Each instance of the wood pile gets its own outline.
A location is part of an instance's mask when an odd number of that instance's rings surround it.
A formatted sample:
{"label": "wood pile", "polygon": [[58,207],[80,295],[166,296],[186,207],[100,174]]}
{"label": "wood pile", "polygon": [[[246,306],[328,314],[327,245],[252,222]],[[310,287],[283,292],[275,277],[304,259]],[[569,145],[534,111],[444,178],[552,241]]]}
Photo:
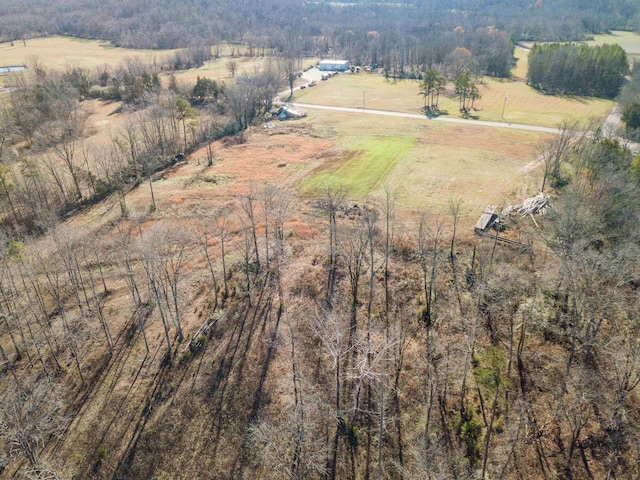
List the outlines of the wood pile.
{"label": "wood pile", "polygon": [[549,198],[544,193],[540,193],[537,195],[527,199],[520,204],[509,206],[502,210],[501,215],[503,217],[507,217],[515,214],[519,214],[523,217],[530,215],[537,214],[544,215],[550,206]]}

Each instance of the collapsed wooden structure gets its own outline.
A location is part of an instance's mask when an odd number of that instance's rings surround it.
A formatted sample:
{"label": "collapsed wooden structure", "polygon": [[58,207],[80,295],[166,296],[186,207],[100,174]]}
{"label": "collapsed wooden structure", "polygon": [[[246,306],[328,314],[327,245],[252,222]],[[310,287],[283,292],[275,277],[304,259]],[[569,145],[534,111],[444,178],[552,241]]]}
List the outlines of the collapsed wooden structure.
{"label": "collapsed wooden structure", "polygon": [[[537,227],[539,227],[533,216],[535,214],[544,215],[550,206],[549,198],[541,192],[538,195],[528,198],[521,203],[507,207],[497,214],[495,206],[488,206],[483,212],[475,225],[474,229],[475,235],[492,238],[496,242],[509,244],[517,246],[520,250],[525,251],[529,249],[531,245],[519,242],[514,240],[499,236],[497,232],[504,230],[504,225],[501,220],[517,214],[523,217],[529,216]],[[495,234],[489,231],[496,230]]]}

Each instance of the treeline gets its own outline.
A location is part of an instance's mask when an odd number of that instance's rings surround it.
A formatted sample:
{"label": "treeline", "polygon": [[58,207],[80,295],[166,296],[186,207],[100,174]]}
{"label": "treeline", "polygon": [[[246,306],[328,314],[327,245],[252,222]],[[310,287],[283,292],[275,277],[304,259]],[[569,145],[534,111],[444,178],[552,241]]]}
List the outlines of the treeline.
{"label": "treeline", "polygon": [[71,0],[63,3],[53,3],[42,0],[17,1],[8,0],[0,6],[0,32],[8,39],[18,39],[25,35],[58,34],[107,39],[118,45],[136,48],[166,48],[185,47],[198,40],[213,43],[220,41],[276,44],[291,30],[302,30],[310,42],[314,38],[333,40],[344,31],[401,31],[408,35],[420,36],[422,32],[450,31],[459,24],[468,30],[494,25],[502,30],[513,31],[521,40],[578,40],[585,34],[599,33],[612,29],[637,27],[638,9],[630,2],[611,0],[603,10],[601,2],[582,3],[571,1],[530,2],[526,1],[462,1],[452,7],[450,2],[417,0],[403,3],[358,1],[339,5],[335,2],[310,2],[303,5],[293,0],[274,0],[258,3],[245,0],[212,4],[205,2],[177,3],[173,0],[164,0],[151,4],[141,0],[126,3]]}
{"label": "treeline", "polygon": [[498,77],[508,77],[515,62],[513,56],[516,40],[516,36],[492,27],[466,30],[460,25],[448,31],[432,31],[420,36],[407,35],[405,31],[364,32],[358,31],[347,31],[340,34],[337,38],[336,48],[358,65],[369,64],[378,66],[383,68],[386,76],[396,78],[420,78],[420,72],[435,65],[446,74],[453,77],[457,76],[461,69],[469,69],[480,75],[488,75]]}
{"label": "treeline", "polygon": [[[424,68],[436,63],[458,46],[470,48],[488,74],[506,77],[501,59],[498,66],[490,57],[503,57],[504,43],[489,45],[486,37],[473,32],[495,26],[496,31],[506,32],[518,40],[557,41],[582,40],[588,34],[605,32],[612,28],[633,28],[637,22],[637,9],[628,2],[612,1],[603,12],[600,5],[577,5],[574,1],[556,2],[491,2],[486,0],[458,2],[455,8],[443,1],[391,3],[373,2],[349,2],[343,5],[332,2],[310,2],[303,4],[293,0],[281,0],[256,3],[245,0],[212,4],[207,2],[187,2],[178,4],[172,0],[163,0],[152,5],[142,0],[129,2],[125,5],[115,1],[97,2],[81,2],[74,0],[64,3],[33,0],[26,2],[9,0],[0,4],[0,36],[8,40],[48,34],[59,34],[111,40],[117,46],[137,48],[197,47],[202,44],[211,45],[223,42],[243,43],[252,54],[269,49],[283,50],[295,40],[307,55],[331,55],[337,52],[360,64],[374,63],[389,65],[393,62],[396,67],[418,65]],[[463,42],[456,41],[452,31],[460,26],[467,34]]]}
{"label": "treeline", "polygon": [[624,81],[624,76],[630,71],[626,53],[619,45],[612,45],[606,44],[602,46],[590,47],[586,45],[564,44],[556,44],[546,45],[534,45],[528,56],[528,64],[527,83],[537,89],[553,94],[570,94],[612,98],[617,95]]}

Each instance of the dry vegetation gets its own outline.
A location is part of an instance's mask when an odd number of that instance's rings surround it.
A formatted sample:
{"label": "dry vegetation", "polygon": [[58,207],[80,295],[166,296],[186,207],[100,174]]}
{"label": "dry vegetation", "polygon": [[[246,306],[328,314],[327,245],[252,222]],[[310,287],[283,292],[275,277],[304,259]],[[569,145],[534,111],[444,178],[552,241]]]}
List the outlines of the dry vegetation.
{"label": "dry vegetation", "polygon": [[[62,218],[40,216],[33,235],[4,241],[0,266],[1,439],[13,448],[0,453],[0,478],[13,478],[30,469],[41,479],[53,469],[62,478],[129,479],[218,478],[339,478],[439,479],[450,478],[632,478],[638,475],[640,353],[637,342],[638,266],[638,193],[628,174],[629,154],[616,143],[568,132],[566,144],[548,134],[353,114],[312,112],[303,120],[261,125],[197,148],[185,159],[151,172],[139,165],[148,125],[158,126],[167,158],[188,144],[186,121],[175,114],[175,94],[165,93],[143,111],[122,110],[120,102],[87,101],[84,143],[93,148],[81,171],[99,171],[101,151],[111,145],[123,165],[131,154],[134,173],[103,198]],[[554,208],[545,219],[511,219],[504,234],[527,245],[506,245],[472,234],[473,223],[487,204],[506,205],[536,193],[546,173]],[[367,83],[367,108],[388,108],[393,93],[418,88],[410,82],[388,85],[378,77],[343,75],[305,95],[317,96]],[[559,110],[575,108],[579,118],[595,105],[589,101],[551,99]],[[516,82],[486,83],[487,102],[500,97]],[[11,235],[12,205],[4,202],[5,225]],[[73,191],[71,173],[63,173],[62,193]],[[86,176],[76,194],[89,196],[91,176]],[[137,139],[126,144],[127,127]],[[169,105],[163,117],[153,109]],[[14,440],[26,431],[26,445]],[[210,122],[210,110],[198,118]]]}
{"label": "dry vegetation", "polygon": [[54,36],[50,37],[27,39],[24,45],[21,39],[13,42],[13,47],[10,42],[0,43],[0,66],[7,66],[28,65],[31,59],[35,58],[48,68],[61,70],[76,67],[86,68],[92,70],[108,66],[115,67],[126,58],[141,58],[152,63],[154,59],[161,60],[177,50],[145,50],[121,48],[115,47],[109,42],[97,40],[86,40],[68,37]]}

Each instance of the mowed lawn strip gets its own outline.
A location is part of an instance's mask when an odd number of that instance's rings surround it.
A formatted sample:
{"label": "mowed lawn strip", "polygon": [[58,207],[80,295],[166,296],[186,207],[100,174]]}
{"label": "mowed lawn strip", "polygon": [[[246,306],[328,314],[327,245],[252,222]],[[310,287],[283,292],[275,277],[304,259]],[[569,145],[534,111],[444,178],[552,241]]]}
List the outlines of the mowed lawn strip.
{"label": "mowed lawn strip", "polygon": [[320,194],[328,187],[344,187],[350,196],[358,198],[365,196],[382,185],[385,181],[389,173],[400,159],[409,153],[414,147],[416,143],[415,139],[407,136],[392,137],[380,136],[362,138],[359,143],[353,143],[345,153],[343,162],[331,162],[327,165],[321,166],[300,184],[299,190],[303,193],[312,194]]}

